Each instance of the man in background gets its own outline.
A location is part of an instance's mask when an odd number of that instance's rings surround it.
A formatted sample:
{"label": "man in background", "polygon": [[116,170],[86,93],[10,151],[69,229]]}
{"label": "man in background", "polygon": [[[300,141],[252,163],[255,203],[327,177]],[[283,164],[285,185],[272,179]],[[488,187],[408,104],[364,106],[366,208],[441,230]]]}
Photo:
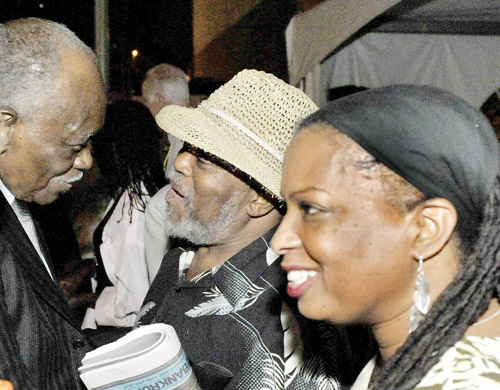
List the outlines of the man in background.
{"label": "man in background", "polygon": [[[146,75],[141,87],[144,102],[151,112],[154,117],[158,114],[163,107],[170,105],[189,106],[190,98],[188,79],[186,73],[176,66],[164,63],[157,65],[149,70]],[[169,148],[168,146],[168,153],[166,157],[166,172],[171,172],[173,169],[173,162],[183,143],[168,133]]]}
{"label": "man in background", "polygon": [[44,239],[30,212],[28,203],[48,204],[56,200],[60,194],[67,192],[92,164],[90,149],[90,137],[100,129],[103,121],[106,100],[104,84],[93,52],[65,27],[53,22],[32,18],[16,20],[0,25],[0,217],[2,221],[0,225],[0,377],[11,381],[17,390],[82,389],[77,370],[83,355],[93,347],[83,334],[58,285]]}
{"label": "man in background", "polygon": [[[142,85],[142,96],[146,105],[155,117],[163,107],[170,105],[176,105],[185,107],[189,106],[190,95],[187,75],[179,68],[169,64],[159,64],[148,71]],[[165,229],[165,220],[166,216],[165,205],[165,196],[171,186],[167,185],[152,197],[146,208],[145,223],[145,238],[146,260],[150,284],[153,280],[167,249],[168,238]],[[169,148],[165,160],[165,172],[167,176],[174,171],[173,162],[179,151],[184,143],[168,133]]]}

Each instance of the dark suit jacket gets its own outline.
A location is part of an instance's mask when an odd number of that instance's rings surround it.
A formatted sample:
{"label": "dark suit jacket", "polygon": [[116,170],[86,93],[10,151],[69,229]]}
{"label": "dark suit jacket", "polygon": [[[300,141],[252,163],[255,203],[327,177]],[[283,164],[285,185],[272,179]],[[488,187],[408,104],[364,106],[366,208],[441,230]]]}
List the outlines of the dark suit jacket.
{"label": "dark suit jacket", "polygon": [[79,324],[75,319],[59,287],[49,276],[41,260],[13,211],[0,191],[0,378],[10,380],[17,390],[75,390],[84,388],[79,379],[77,369],[85,353],[94,348],[82,333]]}

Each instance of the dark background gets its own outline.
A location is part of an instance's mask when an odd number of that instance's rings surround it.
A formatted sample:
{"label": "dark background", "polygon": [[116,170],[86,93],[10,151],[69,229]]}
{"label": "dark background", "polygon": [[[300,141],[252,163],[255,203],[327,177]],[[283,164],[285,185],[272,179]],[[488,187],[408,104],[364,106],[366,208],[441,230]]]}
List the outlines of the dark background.
{"label": "dark background", "polygon": [[[116,94],[140,94],[140,84],[148,68],[160,63],[165,62],[178,66],[190,75],[192,66],[192,0],[109,0],[110,65],[110,91]],[[94,0],[0,0],[0,22],[25,17],[38,17],[63,23],[90,47],[94,47]],[[136,48],[139,52],[133,68],[131,51]]]}

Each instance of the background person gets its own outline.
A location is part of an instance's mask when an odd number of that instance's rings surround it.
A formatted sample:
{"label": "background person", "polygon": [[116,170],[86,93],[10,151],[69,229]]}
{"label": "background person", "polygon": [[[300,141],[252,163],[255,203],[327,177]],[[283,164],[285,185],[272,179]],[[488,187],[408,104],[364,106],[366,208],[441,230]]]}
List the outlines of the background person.
{"label": "background person", "polygon": [[[174,65],[162,63],[152,68],[147,72],[141,87],[143,99],[153,116],[157,115],[163,107],[170,105],[189,106],[190,98],[188,78],[184,71]],[[165,196],[171,186],[164,186],[151,200],[146,209],[145,233],[146,257],[150,282],[152,282],[156,274],[167,249],[168,240],[165,228]],[[167,176],[174,172],[173,161],[184,143],[171,134],[161,133],[168,137],[168,151],[165,158],[165,172]]]}
{"label": "background person", "polygon": [[144,234],[144,223],[146,206],[152,196],[166,184],[160,153],[160,133],[150,112],[143,104],[133,101],[118,101],[109,105],[102,130],[93,139],[93,153],[105,183],[110,201],[102,219],[94,232],[94,249],[97,261],[97,290],[99,294],[94,310],[89,310],[84,322],[84,327],[108,326],[129,327],[133,325],[149,286],[145,257]]}
{"label": "background person", "polygon": [[273,248],[285,257],[282,266],[288,275],[287,293],[298,299],[299,311],[309,318],[337,323],[365,323],[371,325],[380,351],[363,371],[352,389],[446,389],[500,389],[500,326],[499,281],[500,217],[499,147],[493,130],[485,117],[477,110],[451,93],[430,87],[392,86],[355,94],[329,104],[303,121],[286,152],[281,189],[287,204],[287,212],[272,242]]}
{"label": "background person", "polygon": [[81,332],[79,324],[60,289],[41,233],[26,203],[50,204],[62,193],[67,192],[91,165],[90,138],[100,129],[104,116],[106,100],[104,84],[93,52],[65,27],[59,24],[39,19],[20,19],[0,25],[0,214],[2,222],[0,226],[0,377],[9,379],[18,390],[82,389],[77,370],[85,353],[94,347]]}

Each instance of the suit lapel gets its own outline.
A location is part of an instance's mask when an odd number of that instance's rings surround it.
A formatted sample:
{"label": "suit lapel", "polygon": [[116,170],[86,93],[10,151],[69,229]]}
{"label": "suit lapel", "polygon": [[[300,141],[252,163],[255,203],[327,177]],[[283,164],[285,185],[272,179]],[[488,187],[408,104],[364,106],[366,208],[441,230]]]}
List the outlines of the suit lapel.
{"label": "suit lapel", "polygon": [[75,326],[79,329],[79,325],[75,320],[73,315],[59,287],[51,278],[38,254],[12,209],[0,191],[0,218],[2,222],[0,224],[0,239],[8,241],[15,250],[16,263],[22,268],[24,277],[38,295]]}
{"label": "suit lapel", "polygon": [[54,268],[48,247],[45,238],[45,236],[36,216],[32,213],[32,216],[35,227],[37,234],[40,247],[51,273],[54,277],[57,283],[56,273]]}

